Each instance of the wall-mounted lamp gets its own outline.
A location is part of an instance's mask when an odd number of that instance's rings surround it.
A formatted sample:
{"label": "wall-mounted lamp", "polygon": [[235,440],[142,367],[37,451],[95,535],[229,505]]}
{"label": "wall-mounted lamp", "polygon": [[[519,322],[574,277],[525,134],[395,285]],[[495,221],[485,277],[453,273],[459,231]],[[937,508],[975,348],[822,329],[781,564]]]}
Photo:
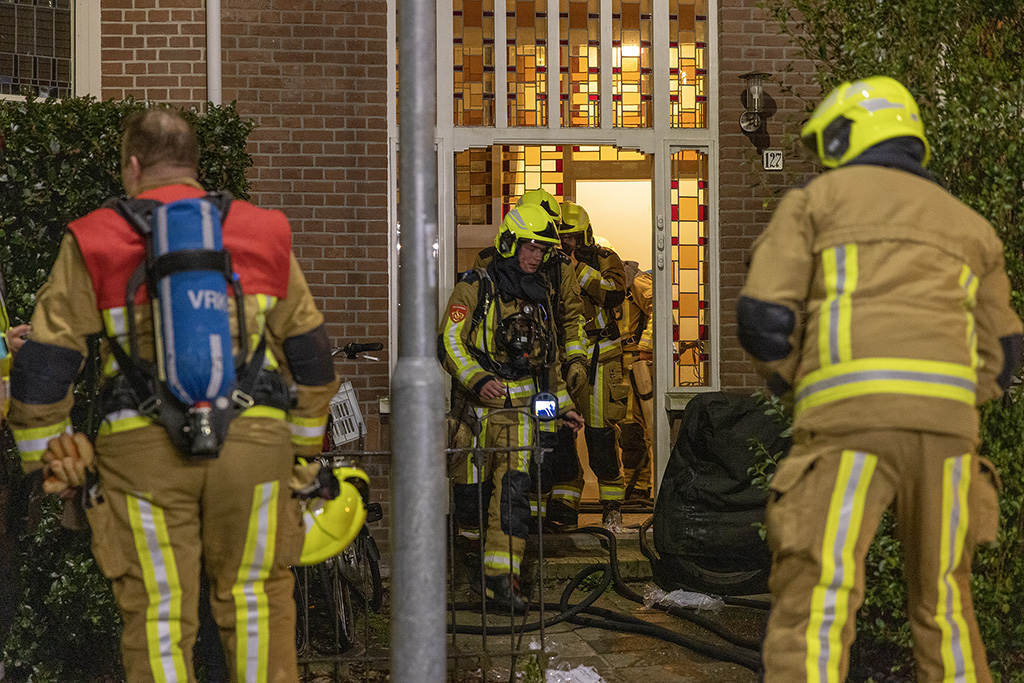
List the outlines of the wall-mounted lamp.
{"label": "wall-mounted lamp", "polygon": [[746,89],[746,110],[739,119],[741,129],[749,134],[755,132],[762,126],[762,114],[764,110],[764,94],[762,79],[770,74],[762,72],[750,72],[739,76],[745,81]]}

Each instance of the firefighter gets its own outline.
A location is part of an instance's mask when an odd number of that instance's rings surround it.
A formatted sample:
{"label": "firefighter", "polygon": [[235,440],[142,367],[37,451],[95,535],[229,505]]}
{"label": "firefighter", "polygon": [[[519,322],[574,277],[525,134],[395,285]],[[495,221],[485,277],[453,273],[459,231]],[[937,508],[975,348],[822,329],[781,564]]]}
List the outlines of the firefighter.
{"label": "firefighter", "polygon": [[[325,327],[292,250],[289,224],[283,214],[234,199],[223,223],[223,242],[244,295],[245,325],[253,340],[265,334],[267,346],[247,344],[260,351],[252,365],[260,370],[250,406],[233,421],[217,457],[200,458],[176,449],[170,431],[150,418],[149,402],[126,385],[125,373],[109,354],[112,343],[126,345],[126,283],[145,256],[144,241],[120,214],[105,206],[70,224],[48,282],[38,291],[31,336],[14,360],[10,420],[25,470],[43,469],[47,490],[69,496],[95,466],[97,481],[89,481],[84,494],[97,564],[111,582],[124,620],[122,651],[127,680],[132,683],[172,680],[195,682],[192,660],[198,613],[200,562],[210,578],[212,607],[235,679],[298,683],[292,565],[298,562],[304,538],[300,501],[288,491],[295,455],[316,455],[320,450],[329,401],[338,388]],[[198,145],[194,131],[181,116],[167,109],[147,109],[127,119],[122,142],[122,179],[128,195],[161,203],[207,196],[197,181]],[[105,416],[96,441],[94,466],[89,442],[79,433],[70,438],[71,387],[87,350],[86,337],[98,333],[107,337],[102,348],[106,378],[101,393]],[[151,307],[134,307],[140,358],[153,362],[156,355]],[[139,304],[147,299],[144,286],[136,299]],[[234,349],[243,348],[235,330]]]}
{"label": "firefighter", "polygon": [[[564,253],[570,258],[580,284],[584,307],[585,327],[588,343],[588,381],[586,393],[574,398],[580,403],[586,425],[584,431],[591,467],[598,480],[602,512],[602,524],[609,529],[621,530],[621,506],[625,489],[617,445],[615,425],[625,417],[628,389],[623,380],[623,354],[619,326],[626,287],[623,262],[614,251],[597,243],[586,210],[575,202],[563,201],[559,236]],[[547,515],[554,524],[575,525],[584,482],[583,472],[575,451],[575,440],[564,433],[557,443],[568,452],[556,452],[556,462],[569,467],[557,467]]]}
{"label": "firefighter", "polygon": [[456,459],[452,466],[456,518],[464,537],[478,531],[480,515],[485,518],[483,594],[499,606],[522,614],[527,608],[518,580],[530,522],[530,451],[537,439],[533,419],[528,413],[533,396],[545,391],[557,396],[557,416],[574,431],[583,426],[564,386],[558,356],[553,307],[556,287],[544,274],[543,263],[552,256],[558,242],[556,222],[539,206],[527,205],[514,208],[504,218],[495,241],[495,257],[484,269],[470,270],[454,288],[440,331],[442,364],[455,380],[453,410],[455,445],[464,448],[502,448],[509,452],[467,455]]}
{"label": "firefighter", "polygon": [[627,260],[624,265],[628,285],[620,325],[620,333],[623,339],[623,368],[629,378],[630,388],[625,419],[617,425],[627,499],[649,499],[651,495],[652,466],[651,449],[652,444],[651,431],[653,426],[645,415],[644,408],[652,409],[648,404],[653,398],[650,385],[650,370],[653,360],[653,281],[651,271],[639,271],[639,263]]}
{"label": "firefighter", "polygon": [[1011,307],[1002,244],[988,221],[950,195],[925,168],[931,154],[916,102],[900,82],[880,76],[840,85],[820,103],[801,133],[829,171],[785,196],[764,233],[755,241],[749,274],[737,308],[740,341],[776,394],[795,388],[794,446],[774,475],[766,520],[773,561],[770,581],[773,603],[763,652],[766,683],[846,680],[856,612],[864,598],[864,558],[884,510],[895,502],[896,530],[905,552],[910,618],[919,681],[992,681],[974,614],[970,589],[971,560],[977,545],[995,541],[998,525],[997,474],[991,462],[978,455],[979,421],[976,405],[1003,394],[1021,363],[1021,324]]}
{"label": "firefighter", "polygon": [[[560,283],[554,307],[559,357],[568,392],[572,398],[586,390],[587,378],[586,334],[584,330],[584,312],[578,280],[569,260],[561,251],[556,250],[541,264],[540,271],[552,283]],[[534,493],[539,489],[540,495],[531,495],[531,515],[535,518],[546,513],[546,501],[552,487],[554,472],[559,465],[555,462],[555,454],[566,450],[556,446],[558,437],[566,438],[555,421],[541,422],[541,445],[545,454],[540,467],[531,462],[531,476],[538,485],[534,485]],[[560,203],[543,187],[523,193],[516,206],[531,205],[541,206],[554,221],[561,221]],[[492,261],[497,249],[491,245],[480,252],[473,265],[473,269],[483,269]]]}

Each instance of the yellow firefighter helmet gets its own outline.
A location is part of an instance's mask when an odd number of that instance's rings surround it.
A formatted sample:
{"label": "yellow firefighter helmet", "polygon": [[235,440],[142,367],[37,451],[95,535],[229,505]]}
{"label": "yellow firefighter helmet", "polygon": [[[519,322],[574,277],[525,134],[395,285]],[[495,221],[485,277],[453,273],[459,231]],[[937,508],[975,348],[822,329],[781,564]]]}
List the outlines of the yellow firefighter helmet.
{"label": "yellow firefighter helmet", "polygon": [[801,132],[801,137],[826,167],[835,168],[847,163],[878,143],[900,137],[913,137],[921,141],[924,146],[923,166],[930,160],[930,152],[918,106],[909,91],[896,80],[885,76],[875,76],[866,79],[844,83],[833,90],[817,107]]}
{"label": "yellow firefighter helmet", "polygon": [[340,484],[340,494],[332,500],[314,498],[307,502],[303,516],[305,535],[300,561],[300,565],[311,565],[320,563],[340,553],[355,539],[366,519],[366,510],[363,498],[358,488],[351,480],[360,480],[369,486],[369,478],[361,469],[345,467],[333,471]]}
{"label": "yellow firefighter helmet", "polygon": [[551,216],[557,221],[561,219],[560,206],[556,198],[549,192],[542,188],[527,191],[518,199],[517,206],[530,205],[537,205],[542,207]]}
{"label": "yellow firefighter helmet", "polygon": [[[559,244],[556,219],[549,215],[546,210],[537,205],[522,205],[511,209],[504,219],[495,240],[495,246],[499,255],[505,258],[510,257],[517,253],[519,242],[531,242],[550,247]],[[545,261],[551,253],[544,255]]]}

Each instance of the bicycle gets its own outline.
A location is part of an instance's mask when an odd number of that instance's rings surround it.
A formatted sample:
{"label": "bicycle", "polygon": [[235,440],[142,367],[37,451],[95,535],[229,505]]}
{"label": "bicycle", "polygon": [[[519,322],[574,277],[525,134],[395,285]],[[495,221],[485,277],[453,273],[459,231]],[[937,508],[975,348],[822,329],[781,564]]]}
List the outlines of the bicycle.
{"label": "bicycle", "polygon": [[[340,553],[317,565],[295,568],[297,604],[299,608],[296,633],[298,652],[304,655],[312,644],[310,637],[310,618],[333,622],[333,649],[335,655],[349,650],[356,644],[355,621],[355,606],[360,605],[368,611],[379,612],[383,602],[383,588],[379,566],[380,552],[367,526],[384,518],[381,504],[369,502],[369,488],[364,480],[354,477],[348,480],[358,490],[367,513],[364,523],[353,541]],[[321,458],[322,465],[336,469],[358,467],[361,457],[370,453],[364,450],[365,429],[358,415],[358,450],[345,450],[339,447],[352,441],[334,443],[339,431],[334,429],[334,420],[351,420],[353,407],[348,405],[345,411],[332,409]],[[383,344],[361,344],[352,342],[332,351],[332,357],[342,353],[348,359],[357,359],[361,353],[383,349]],[[332,630],[319,628],[318,633]],[[322,604],[326,609],[317,609]]]}

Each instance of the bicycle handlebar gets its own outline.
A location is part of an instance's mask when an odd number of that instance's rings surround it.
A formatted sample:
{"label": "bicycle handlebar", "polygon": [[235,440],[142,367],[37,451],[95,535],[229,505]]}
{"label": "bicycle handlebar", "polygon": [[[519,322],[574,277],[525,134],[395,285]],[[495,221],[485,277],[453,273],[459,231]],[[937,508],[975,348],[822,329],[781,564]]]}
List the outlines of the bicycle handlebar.
{"label": "bicycle handlebar", "polygon": [[383,349],[383,343],[366,343],[368,344],[350,342],[343,347],[335,348],[331,356],[341,353],[345,354],[345,357],[349,359],[356,359],[359,353],[370,351],[377,351]]}

